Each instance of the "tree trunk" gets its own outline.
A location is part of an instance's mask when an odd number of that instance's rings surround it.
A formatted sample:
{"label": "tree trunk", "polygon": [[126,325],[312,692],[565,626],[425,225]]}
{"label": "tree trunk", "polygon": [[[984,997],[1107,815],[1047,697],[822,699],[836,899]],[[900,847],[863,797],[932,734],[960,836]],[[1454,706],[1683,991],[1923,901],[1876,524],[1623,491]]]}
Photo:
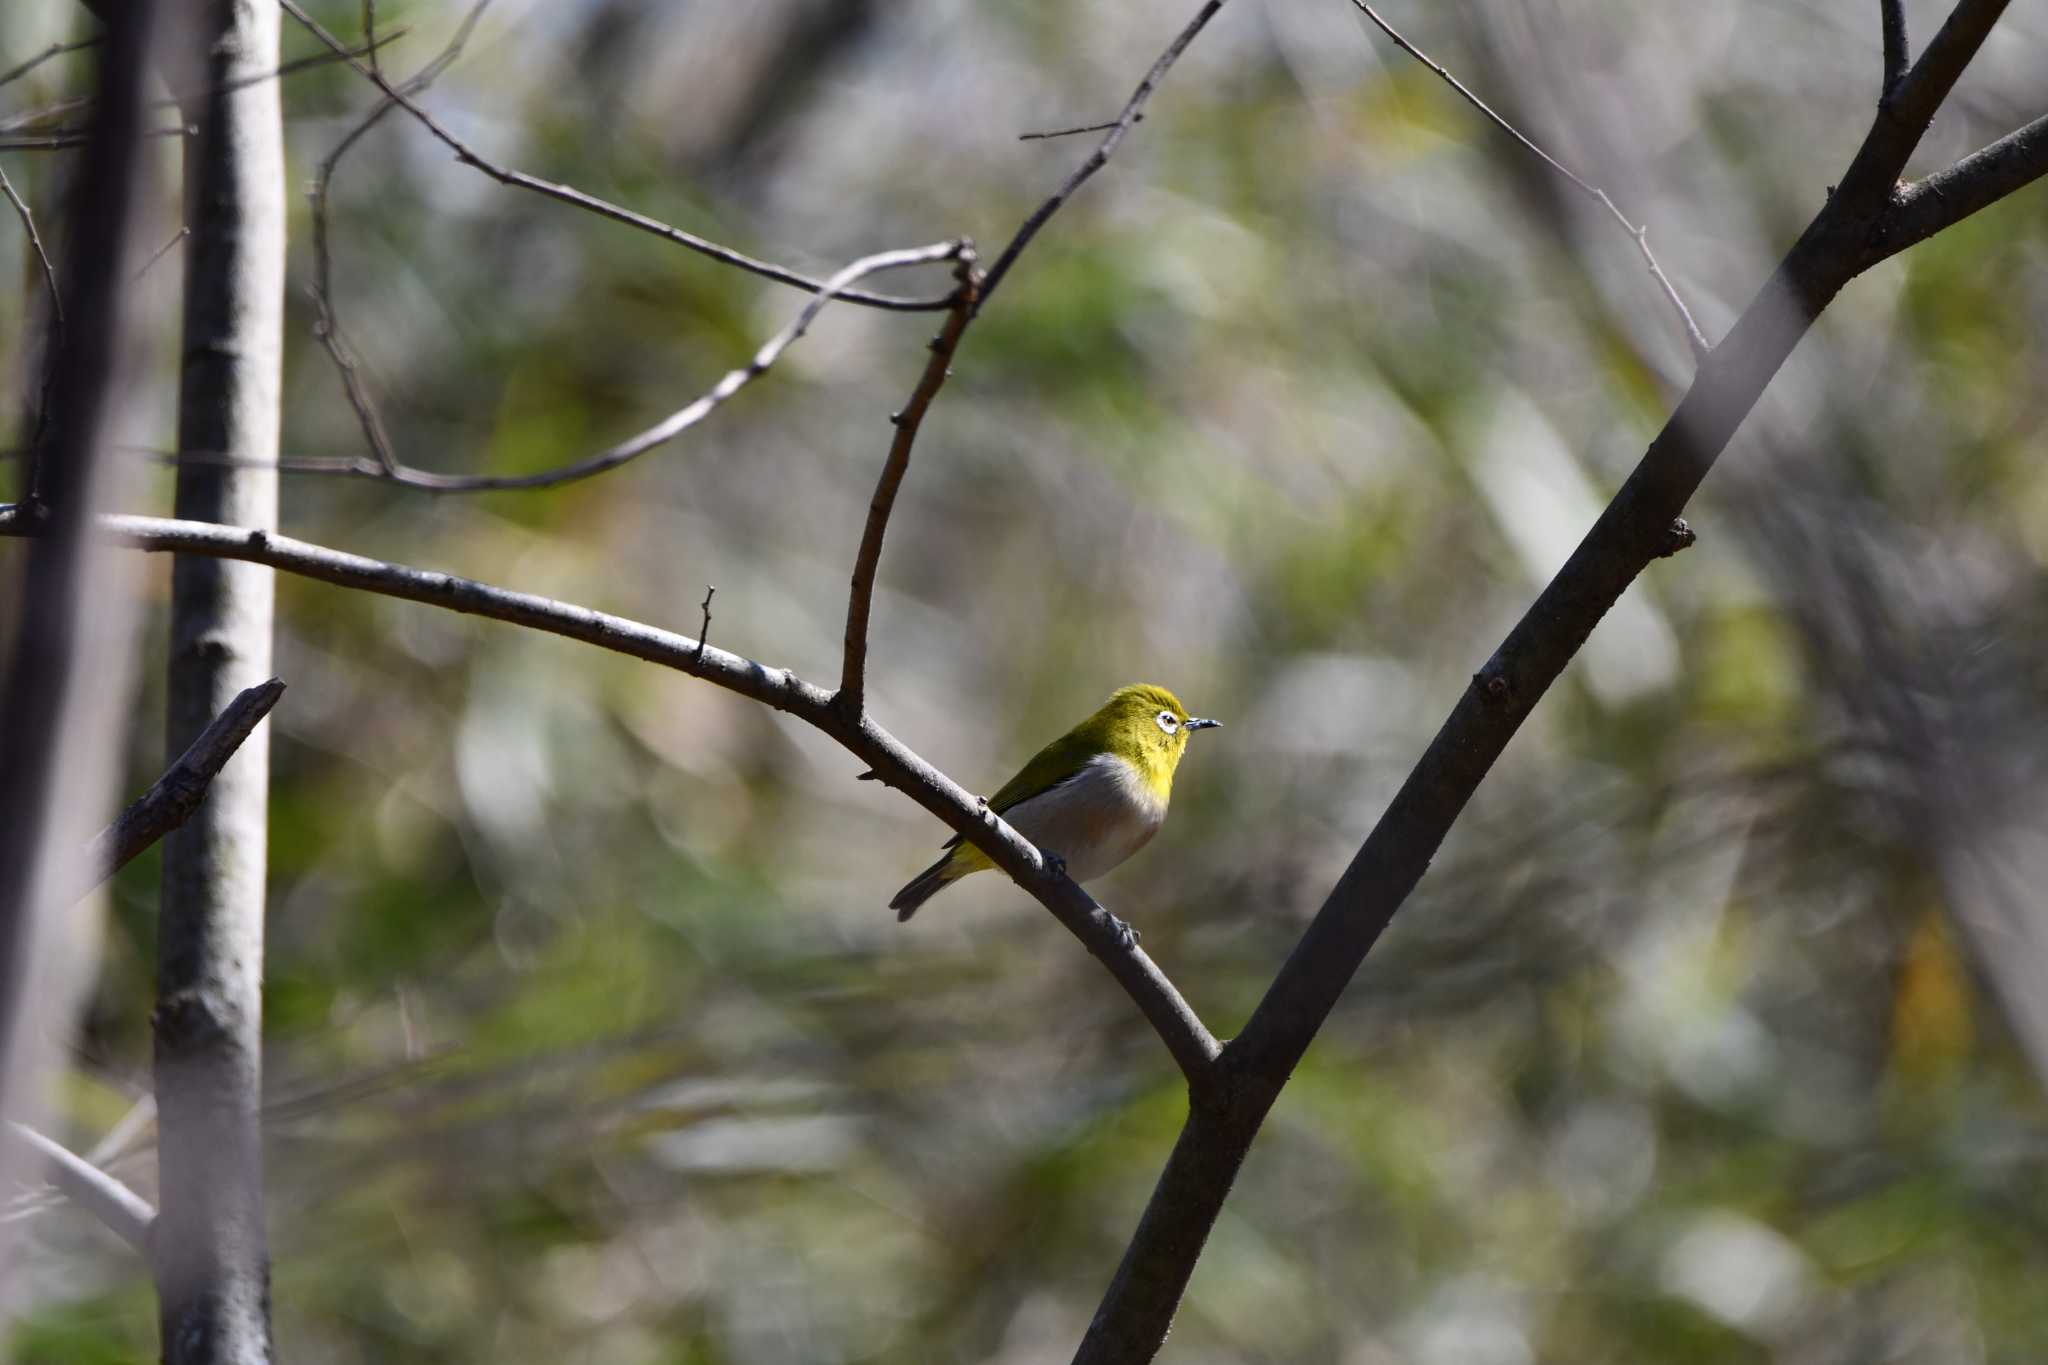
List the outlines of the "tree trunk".
{"label": "tree trunk", "polygon": [[[164,1362],[168,1365],[265,1362],[271,1354],[259,1112],[268,775],[267,733],[258,731],[223,769],[197,816],[165,842],[155,1027],[161,1194],[156,1254]],[[187,150],[185,209],[188,229],[176,512],[181,518],[275,528],[286,210],[279,86],[263,76],[279,61],[279,9],[257,0],[204,0],[189,39],[198,55],[184,117],[200,131]],[[166,749],[180,753],[235,695],[270,674],[273,574],[262,567],[187,559],[173,570]]]}

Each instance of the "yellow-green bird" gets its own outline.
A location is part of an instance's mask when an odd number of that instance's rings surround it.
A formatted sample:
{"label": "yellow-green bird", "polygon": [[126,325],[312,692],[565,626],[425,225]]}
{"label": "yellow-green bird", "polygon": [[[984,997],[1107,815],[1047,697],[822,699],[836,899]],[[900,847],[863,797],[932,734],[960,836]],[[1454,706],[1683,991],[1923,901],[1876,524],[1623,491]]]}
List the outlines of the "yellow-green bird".
{"label": "yellow-green bird", "polygon": [[[1049,857],[1065,862],[1067,874],[1084,883],[1111,870],[1142,848],[1157,831],[1166,815],[1173,776],[1193,731],[1220,725],[1216,720],[1192,717],[1170,690],[1155,685],[1139,684],[1119,688],[1100,709],[1041,750],[986,803]],[[955,836],[940,859],[904,886],[889,904],[901,920],[908,920],[926,900],[960,878],[995,866],[983,852]]]}

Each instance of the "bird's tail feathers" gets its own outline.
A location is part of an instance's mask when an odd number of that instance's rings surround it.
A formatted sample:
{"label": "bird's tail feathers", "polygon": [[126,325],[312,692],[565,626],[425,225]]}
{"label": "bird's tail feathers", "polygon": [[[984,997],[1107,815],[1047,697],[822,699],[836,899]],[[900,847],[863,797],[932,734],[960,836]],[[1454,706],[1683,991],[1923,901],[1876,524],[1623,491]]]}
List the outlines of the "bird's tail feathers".
{"label": "bird's tail feathers", "polygon": [[893,897],[889,907],[897,912],[899,922],[908,920],[924,902],[965,873],[963,869],[954,868],[955,856],[950,850],[907,884]]}

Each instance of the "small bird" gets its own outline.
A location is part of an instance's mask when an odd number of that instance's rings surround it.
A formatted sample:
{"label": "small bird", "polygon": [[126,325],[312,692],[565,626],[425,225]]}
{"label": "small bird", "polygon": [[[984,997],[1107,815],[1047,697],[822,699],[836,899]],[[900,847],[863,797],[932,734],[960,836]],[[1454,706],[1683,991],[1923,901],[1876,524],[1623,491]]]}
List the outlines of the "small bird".
{"label": "small bird", "polygon": [[[1141,684],[1119,688],[1099,710],[1041,750],[986,803],[1079,883],[1101,876],[1133,855],[1154,836],[1166,815],[1174,773],[1193,731],[1220,726],[1217,720],[1191,717],[1173,693],[1157,685]],[[890,902],[900,921],[908,920],[927,899],[960,878],[995,866],[984,853],[957,836],[946,844],[947,853],[903,887]]]}

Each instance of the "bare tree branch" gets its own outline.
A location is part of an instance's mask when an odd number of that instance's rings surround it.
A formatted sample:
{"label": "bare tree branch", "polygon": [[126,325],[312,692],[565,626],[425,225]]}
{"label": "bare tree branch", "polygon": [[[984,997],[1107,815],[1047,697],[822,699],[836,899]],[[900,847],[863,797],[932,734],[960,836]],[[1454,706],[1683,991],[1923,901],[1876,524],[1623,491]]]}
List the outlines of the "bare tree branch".
{"label": "bare tree branch", "polygon": [[[401,467],[376,405],[361,376],[358,361],[341,326],[334,302],[330,224],[331,184],[343,159],[398,103],[386,98],[355,124],[321,162],[309,193],[315,263],[312,292],[316,313],[314,331],[335,366],[377,464],[373,472],[397,478]],[[425,91],[461,54],[490,0],[476,0],[445,46],[399,88],[409,96]],[[365,0],[365,24],[374,23],[374,6]],[[371,66],[381,77],[382,69],[372,52]],[[352,465],[344,465],[343,472],[360,472]]]}
{"label": "bare tree branch", "polygon": [[1879,0],[1881,19],[1883,60],[1879,103],[1889,102],[1907,72],[1909,60],[1909,39],[1902,0]]}
{"label": "bare tree branch", "polygon": [[[0,134],[37,126],[50,120],[90,107],[93,101],[90,95],[68,99],[0,119]],[[281,78],[341,60],[335,53],[320,52],[285,63],[270,71],[240,77],[226,88],[233,89]],[[160,98],[151,102],[150,108],[176,108],[188,101],[204,97],[208,91],[192,91],[185,95]],[[400,27],[379,39],[378,46],[396,41],[409,31]],[[351,55],[361,56],[374,53],[375,48],[366,44],[351,50]]]}
{"label": "bare tree branch", "polygon": [[155,1209],[127,1185],[88,1160],[24,1124],[9,1122],[7,1126],[14,1138],[42,1159],[50,1183],[147,1259],[150,1255]]}
{"label": "bare tree branch", "polygon": [[2048,174],[2048,115],[2004,136],[1946,169],[1900,188],[1885,220],[1883,235],[1875,245],[1881,260],[1904,250],[2000,200]]}
{"label": "bare tree branch", "polygon": [[[856,260],[821,284],[818,293],[785,327],[761,347],[747,365],[729,371],[710,390],[655,425],[607,449],[567,465],[527,475],[446,475],[409,467],[390,457],[387,441],[375,462],[358,460],[341,467],[291,466],[300,472],[339,472],[394,482],[435,492],[460,492],[549,488],[587,478],[622,465],[682,434],[771,367],[787,347],[802,337],[820,312],[836,298],[844,298],[846,285],[873,273],[948,260],[967,248],[961,242],[942,242],[927,246],[879,253]],[[358,406],[366,435],[376,447],[383,431],[371,408]]]}
{"label": "bare tree branch", "polygon": [[1882,232],[1897,175],[1956,79],[1996,20],[2005,0],[1962,0],[1888,109],[1881,109],[1842,182],[1720,344],[1702,360],[1692,386],[1646,454],[1566,563],[1473,680],[1305,932],[1241,1033],[1227,1046],[1214,1069],[1214,1085],[1192,1092],[1189,1118],[1076,1356],[1076,1365],[1149,1362],[1163,1342],[1188,1280],[1242,1161],[1273,1103],[1380,934],[1419,881],[1450,828],[1525,718],[1628,585],[1654,560],[1688,540],[1678,515],[1810,324],[1848,281],[1869,265],[1873,239]]}
{"label": "bare tree branch", "polygon": [[5,86],[25,76],[44,63],[61,55],[94,47],[103,41],[99,36],[74,42],[54,44],[35,56],[0,74],[0,86]]}
{"label": "bare tree branch", "polygon": [[908,466],[910,453],[926,411],[950,372],[951,360],[977,305],[979,282],[971,247],[961,243],[956,266],[957,287],[949,317],[929,346],[930,356],[916,386],[903,408],[892,416],[896,432],[870,504],[851,578],[838,702],[847,716],[857,718],[863,710],[869,620],[876,573],[894,500]]}
{"label": "bare tree branch", "polygon": [[139,267],[131,278],[131,283],[139,282],[173,250],[185,241],[190,235],[190,228],[181,226],[174,235]]}
{"label": "bare tree branch", "polygon": [[160,839],[185,823],[204,801],[212,780],[284,693],[285,683],[275,678],[241,692],[147,791],[86,846],[80,882],[57,898],[63,905],[74,901],[110,877]]}
{"label": "bare tree branch", "polygon": [[[0,151],[44,151],[73,149],[88,146],[92,141],[92,133],[87,129],[82,128],[73,130],[62,130],[46,135],[10,137],[0,137]],[[140,135],[146,138],[187,137],[193,135],[194,129],[181,125],[146,129]]]}
{"label": "bare tree branch", "polygon": [[1144,76],[1117,119],[1104,126],[1109,129],[1106,137],[1050,198],[1041,204],[1019,227],[984,276],[976,311],[988,301],[1030,241],[1079,188],[1106,164],[1130,129],[1140,120],[1143,108],[1160,81],[1226,0],[1206,0],[1192,20],[1177,35]]}
{"label": "bare tree branch", "polygon": [[1623,213],[1605,191],[1587,181],[1550,155],[1480,98],[1449,71],[1407,40],[1364,0],[1351,0],[1352,4],[1401,49],[1428,68],[1482,114],[1579,190],[1600,203],[1633,239],[1651,275],[1679,317],[1696,362],[1712,349],[1676,288],[1663,271],[1647,243],[1647,224],[1638,227]]}
{"label": "bare tree branch", "polygon": [[[1019,135],[1019,141],[1048,140],[1089,133],[1105,131],[1117,127],[1116,122],[1107,122],[1047,131],[1027,132]],[[1143,120],[1144,115],[1140,114],[1132,120],[1134,124]]]}
{"label": "bare tree branch", "polygon": [[[347,587],[496,619],[605,648],[697,677],[791,715],[823,731],[871,768],[879,780],[904,793],[978,848],[1061,921],[1113,975],[1152,1024],[1193,1086],[1201,1088],[1221,1047],[1170,982],[1141,949],[1125,943],[1109,913],[980,801],[865,715],[849,719],[828,692],[784,669],[768,666],[676,633],[578,606],[449,575],[366,558],[255,529],[150,517],[108,516],[94,522],[96,534],[131,548],[244,561]],[[0,535],[37,535],[41,525],[19,507],[0,505]]]}
{"label": "bare tree branch", "polygon": [[[721,262],[777,282],[815,292],[823,288],[824,283],[783,267],[765,262],[570,187],[500,166],[485,159],[380,74],[352,56],[344,56],[349,65],[454,152],[459,160],[500,183],[542,195],[675,243]],[[841,296],[846,302],[899,311],[936,311],[947,307],[950,296],[914,300],[851,290]],[[309,16],[294,0],[280,0],[283,9],[337,55],[347,54],[346,46]]]}
{"label": "bare tree branch", "polygon": [[0,190],[13,207],[21,221],[33,254],[38,263],[45,282],[52,309],[52,316],[60,332],[64,318],[62,300],[55,272],[37,229],[32,213],[5,173],[4,168],[0,168]]}

